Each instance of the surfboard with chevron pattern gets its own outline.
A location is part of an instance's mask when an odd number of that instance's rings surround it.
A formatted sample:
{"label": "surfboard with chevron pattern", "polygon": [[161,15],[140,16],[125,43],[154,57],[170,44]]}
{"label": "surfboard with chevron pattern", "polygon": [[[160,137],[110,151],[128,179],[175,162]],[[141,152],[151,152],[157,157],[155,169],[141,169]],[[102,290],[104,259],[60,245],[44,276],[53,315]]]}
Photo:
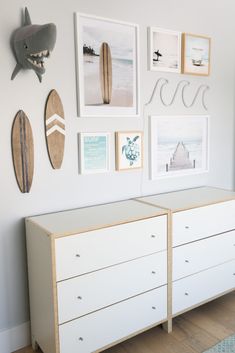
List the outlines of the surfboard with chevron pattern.
{"label": "surfboard with chevron pattern", "polygon": [[49,94],[47,99],[45,111],[45,132],[46,136],[47,146],[49,157],[51,164],[54,169],[60,169],[62,164],[64,154],[65,136],[65,122],[63,106],[60,97],[57,92],[54,88]]}
{"label": "surfboard with chevron pattern", "polygon": [[29,193],[31,188],[33,178],[34,168],[34,150],[33,135],[30,123],[28,118],[24,112],[21,109],[17,114],[13,122],[11,138],[12,150],[13,161],[15,173],[18,185],[22,193]]}

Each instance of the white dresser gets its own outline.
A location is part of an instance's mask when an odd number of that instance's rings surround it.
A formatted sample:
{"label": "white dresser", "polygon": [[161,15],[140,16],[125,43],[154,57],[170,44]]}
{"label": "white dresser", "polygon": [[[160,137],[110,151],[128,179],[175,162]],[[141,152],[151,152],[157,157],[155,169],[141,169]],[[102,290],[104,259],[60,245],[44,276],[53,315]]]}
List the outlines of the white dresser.
{"label": "white dresser", "polygon": [[149,204],[168,209],[171,213],[169,239],[172,249],[172,255],[169,251],[169,255],[173,260],[168,262],[172,264],[172,283],[169,283],[169,287],[172,286],[172,295],[169,299],[172,306],[172,315],[173,317],[226,293],[235,289],[235,193],[215,188],[207,187],[198,188],[140,198],[139,201]]}
{"label": "white dresser", "polygon": [[167,305],[168,291],[167,280],[167,253],[169,249],[167,239],[168,211],[133,200],[128,200],[109,204],[32,217],[26,219],[29,283],[32,344],[34,349],[39,345],[44,353],[85,353],[98,352],[112,345],[149,328],[161,323],[171,323],[171,314]]}

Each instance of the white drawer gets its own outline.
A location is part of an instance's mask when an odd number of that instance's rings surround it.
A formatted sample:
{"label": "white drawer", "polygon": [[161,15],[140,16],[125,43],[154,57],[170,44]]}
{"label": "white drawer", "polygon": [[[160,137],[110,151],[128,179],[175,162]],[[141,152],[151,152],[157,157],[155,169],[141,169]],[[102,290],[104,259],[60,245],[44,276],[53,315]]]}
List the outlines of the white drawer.
{"label": "white drawer", "polygon": [[175,246],[186,243],[203,238],[216,234],[235,229],[235,200],[225,202],[184,211],[178,212],[173,214],[173,246]]}
{"label": "white drawer", "polygon": [[148,219],[103,229],[56,239],[55,242],[56,264],[57,281],[65,279],[86,273],[143,256],[166,249],[167,245],[167,216],[161,216]]}
{"label": "white drawer", "polygon": [[164,320],[167,316],[167,288],[165,286],[106,308],[59,326],[60,344],[60,353],[76,353],[80,352],[85,353],[90,353],[95,351],[125,337],[154,324]]}
{"label": "white drawer", "polygon": [[235,259],[235,231],[231,231],[205,239],[188,244],[177,247],[173,249],[173,280],[179,279],[197,272],[199,272],[207,268],[215,266],[227,261]]}
{"label": "white drawer", "polygon": [[184,310],[231,289],[231,290],[235,288],[235,260],[230,262],[226,263],[191,276],[185,278],[177,281],[173,283],[173,314],[179,313]]}
{"label": "white drawer", "polygon": [[101,308],[118,302],[160,286],[167,283],[167,256],[166,251],[158,253],[118,265],[84,275],[68,280],[57,283],[59,324],[65,322]]}

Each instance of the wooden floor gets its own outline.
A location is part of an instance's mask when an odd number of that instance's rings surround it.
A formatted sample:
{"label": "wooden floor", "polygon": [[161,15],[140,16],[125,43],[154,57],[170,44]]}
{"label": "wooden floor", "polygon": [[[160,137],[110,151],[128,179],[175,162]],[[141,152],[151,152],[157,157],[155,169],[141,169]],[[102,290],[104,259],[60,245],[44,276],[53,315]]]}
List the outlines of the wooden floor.
{"label": "wooden floor", "polygon": [[[130,339],[105,351],[104,353],[200,353],[207,349],[226,337],[235,333],[235,291],[229,294],[193,310],[178,317],[173,320],[173,332],[169,335],[159,327],[157,327]],[[32,349],[30,347],[17,351],[17,353],[33,353]],[[41,353],[40,349],[37,353]]]}

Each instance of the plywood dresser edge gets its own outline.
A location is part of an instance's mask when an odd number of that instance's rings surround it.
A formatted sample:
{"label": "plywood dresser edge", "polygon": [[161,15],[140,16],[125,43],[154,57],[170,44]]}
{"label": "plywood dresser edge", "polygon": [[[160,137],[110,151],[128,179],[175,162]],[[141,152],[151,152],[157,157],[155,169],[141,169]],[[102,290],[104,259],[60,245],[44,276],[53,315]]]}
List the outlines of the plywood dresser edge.
{"label": "plywood dresser edge", "polygon": [[25,219],[25,222],[30,222],[34,224],[34,225],[38,227],[44,232],[46,236],[51,236],[49,237],[53,236],[53,233],[49,232],[48,229],[45,228],[41,226],[38,222],[34,221],[31,217],[29,217]]}
{"label": "plywood dresser edge", "polygon": [[173,212],[171,213],[175,213],[180,212],[197,208],[205,207],[221,203],[235,200],[235,195],[234,197],[223,199],[218,200],[201,204],[193,205],[187,206],[189,207],[175,208],[173,209],[165,207],[161,205],[156,204],[150,201],[146,201],[138,199],[134,199],[137,201],[146,204],[150,206],[155,206],[155,207],[164,209]]}
{"label": "plywood dresser edge", "polygon": [[122,225],[126,224],[140,221],[157,217],[163,216],[167,216],[168,212],[164,211],[164,212],[153,215],[147,217],[141,218],[136,218],[113,223],[109,224],[104,224],[99,226],[89,227],[91,228],[86,228],[76,231],[72,231],[63,233],[59,233],[49,234],[54,236],[54,238],[60,238],[73,235],[77,235],[103,229],[113,227]]}

